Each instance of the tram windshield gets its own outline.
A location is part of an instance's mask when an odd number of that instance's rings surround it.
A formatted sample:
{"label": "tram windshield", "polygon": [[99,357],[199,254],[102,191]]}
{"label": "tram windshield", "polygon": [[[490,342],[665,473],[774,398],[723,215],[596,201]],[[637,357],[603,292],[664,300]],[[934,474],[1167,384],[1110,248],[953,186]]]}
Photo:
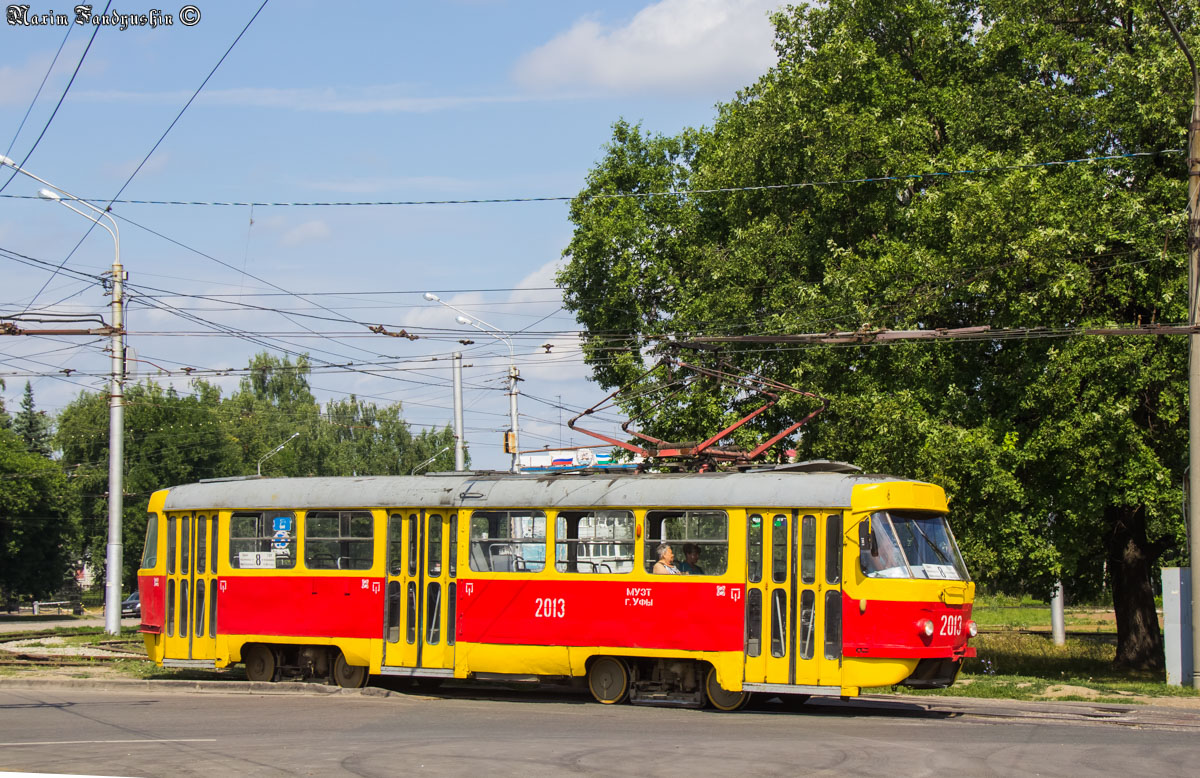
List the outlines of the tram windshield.
{"label": "tram windshield", "polygon": [[967,570],[944,514],[918,511],[881,511],[872,514],[870,524],[864,521],[860,525],[860,564],[866,576],[877,578],[906,578],[952,580],[970,580]]}

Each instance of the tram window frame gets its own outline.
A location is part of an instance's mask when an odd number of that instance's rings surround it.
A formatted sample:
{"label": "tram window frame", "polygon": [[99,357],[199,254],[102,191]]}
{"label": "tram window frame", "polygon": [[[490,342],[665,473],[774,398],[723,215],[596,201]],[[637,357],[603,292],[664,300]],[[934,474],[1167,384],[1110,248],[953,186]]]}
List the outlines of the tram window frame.
{"label": "tram window frame", "polygon": [[762,611],[762,589],[752,588],[747,591],[746,606],[746,644],[745,649],[747,657],[758,657],[761,653],[761,636],[763,616]]}
{"label": "tram window frame", "polygon": [[[479,510],[471,512],[469,530],[470,569],[475,572],[492,572],[506,574],[539,574],[546,568],[547,520],[545,511],[524,509],[520,510]],[[528,557],[527,553],[540,547],[542,552],[542,559]],[[517,522],[528,526],[520,528],[522,532],[527,528],[532,534],[517,534]]]}
{"label": "tram window frame", "polygon": [[404,535],[405,517],[399,513],[393,513],[388,516],[387,539],[387,574],[392,577],[398,577],[403,573],[404,565],[405,541]]}
{"label": "tram window frame", "polygon": [[831,585],[840,584],[845,542],[843,521],[843,517],[841,513],[828,515],[826,519],[825,556],[825,575],[826,583]]}
{"label": "tram window frame", "polygon": [[191,552],[192,530],[193,522],[190,514],[181,517],[180,528],[181,535],[180,550],[180,572],[186,575],[192,572],[191,566],[192,562]]}
{"label": "tram window frame", "polygon": [[[241,511],[230,514],[230,541],[228,558],[232,569],[264,569],[291,570],[296,568],[297,550],[296,514],[293,510],[274,511]],[[276,545],[274,526],[276,519],[291,519],[292,530],[280,538],[286,538],[286,544],[281,548]],[[242,552],[256,555],[257,564],[242,565]]]}
{"label": "tram window frame", "polygon": [[426,547],[426,557],[427,576],[432,577],[441,577],[442,568],[443,544],[444,540],[442,531],[443,525],[443,519],[441,515],[436,513],[429,513],[425,515],[427,520]]}
{"label": "tram window frame", "polygon": [[452,579],[456,578],[457,570],[458,548],[458,513],[453,513],[449,515],[448,550],[448,576]]}
{"label": "tram window frame", "polygon": [[785,583],[788,578],[788,551],[790,543],[790,517],[786,514],[776,514],[772,516],[771,529],[771,574],[773,583]]}
{"label": "tram window frame", "polygon": [[355,510],[316,510],[306,512],[304,519],[304,565],[307,570],[370,570],[374,565],[375,516],[371,511]]}
{"label": "tram window frame", "polygon": [[787,627],[788,614],[787,607],[787,592],[781,588],[771,590],[771,656],[777,658],[786,657],[788,652]]}
{"label": "tram window frame", "polygon": [[817,517],[808,513],[801,518],[800,565],[800,580],[802,584],[812,584],[816,582],[817,525]]}
{"label": "tram window frame", "polygon": [[145,541],[141,564],[141,569],[148,569],[156,567],[158,556],[158,533],[159,519],[157,514],[149,513],[147,519]]}
{"label": "tram window frame", "polygon": [[[661,542],[670,545],[678,562],[683,560],[683,547],[688,544],[698,546],[703,573],[690,574],[711,577],[723,575],[727,572],[729,559],[729,520],[727,511],[712,509],[674,509],[670,510],[651,510],[646,512],[645,571],[651,574],[657,560],[655,549]],[[704,532],[705,522],[718,522],[719,532]],[[681,522],[673,525],[667,522]]]}
{"label": "tram window frame", "polygon": [[207,515],[200,515],[196,517],[196,532],[195,555],[196,570],[197,574],[206,574],[208,566],[208,554],[209,550],[208,535],[208,520]]}
{"label": "tram window frame", "polygon": [[410,513],[407,520],[408,576],[414,579],[418,573],[418,559],[420,551],[419,544],[418,517],[418,513]]}
{"label": "tram window frame", "polygon": [[763,531],[764,518],[761,514],[755,513],[747,515],[747,574],[749,583],[758,583],[762,581],[764,544]]}
{"label": "tram window frame", "polygon": [[167,575],[175,575],[177,568],[177,544],[178,522],[176,516],[170,516],[167,520],[167,542],[166,546],[167,560]]}
{"label": "tram window frame", "polygon": [[[636,566],[636,518],[632,510],[602,510],[560,511],[555,518],[555,570],[560,573],[579,574],[631,574]],[[609,557],[607,562],[583,561],[587,558],[595,559],[597,548],[602,558]]]}

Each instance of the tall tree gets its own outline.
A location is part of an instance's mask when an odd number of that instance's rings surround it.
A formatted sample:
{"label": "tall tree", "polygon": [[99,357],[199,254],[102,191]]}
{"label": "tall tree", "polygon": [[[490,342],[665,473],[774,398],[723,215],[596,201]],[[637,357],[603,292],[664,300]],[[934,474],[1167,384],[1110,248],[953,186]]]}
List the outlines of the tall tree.
{"label": "tall tree", "polygon": [[11,429],[0,429],[0,594],[8,596],[28,595],[38,598],[51,595],[62,587],[72,566],[78,542],[77,524],[73,518],[72,497],[62,470],[51,460],[28,450],[26,444]]}
{"label": "tall tree", "polygon": [[[149,495],[155,490],[201,479],[235,474],[241,469],[240,453],[221,418],[219,388],[198,380],[191,394],[181,395],[174,389],[148,381],[125,389],[124,455],[122,541],[126,550],[123,576],[127,586],[133,584],[144,538]],[[83,393],[59,414],[56,441],[62,453],[61,462],[77,495],[84,535],[91,560],[100,568],[104,563],[107,538],[109,434],[108,397],[99,393]]]}
{"label": "tall tree", "polygon": [[[1182,159],[1163,150],[1181,148],[1190,102],[1188,70],[1150,2],[1087,4],[1006,0],[992,2],[835,0],[776,14],[778,65],[720,109],[713,129],[662,138],[618,122],[611,143],[570,211],[576,228],[559,281],[586,331],[585,351],[601,384],[623,386],[643,370],[644,344],[698,333],[726,335],[965,326],[1070,328],[1186,319]],[[802,349],[728,347],[719,356],[741,368],[793,382],[830,398],[830,409],[794,442],[806,455],[851,459],[868,468],[939,481],[951,495],[965,552],[977,576],[996,588],[1046,590],[1059,575],[1079,589],[1096,586],[1107,561],[1118,614],[1118,663],[1151,669],[1163,664],[1150,575],[1161,553],[1175,553],[1182,530],[1177,510],[1184,457],[1185,344],[1179,339],[1045,338],[1015,341]],[[746,398],[712,389],[695,402],[662,405],[652,420],[658,437],[691,438],[742,412]],[[786,401],[738,434],[755,440],[812,408]],[[1195,8],[1179,3],[1174,16],[1187,35],[1195,29]],[[1122,157],[1087,166],[1054,163],[1095,156]],[[631,413],[651,410],[641,395],[626,401]],[[675,188],[708,194],[646,196]]]}
{"label": "tall tree", "polygon": [[51,453],[51,446],[52,434],[50,421],[44,411],[36,411],[31,383],[27,380],[20,405],[20,409],[12,420],[12,428],[25,443],[29,450],[44,457],[49,457]]}

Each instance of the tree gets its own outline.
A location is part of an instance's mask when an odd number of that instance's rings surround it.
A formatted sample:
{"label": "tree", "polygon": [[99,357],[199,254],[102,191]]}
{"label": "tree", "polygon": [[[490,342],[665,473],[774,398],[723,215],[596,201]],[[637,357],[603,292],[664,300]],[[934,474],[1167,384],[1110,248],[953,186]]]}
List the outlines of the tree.
{"label": "tree", "polygon": [[[713,129],[653,137],[622,121],[570,213],[576,227],[559,281],[585,329],[585,353],[603,386],[624,386],[644,369],[644,345],[701,334],[725,335],[974,326],[1066,328],[1186,320],[1182,159],[1159,151],[1181,148],[1190,100],[1186,66],[1150,3],[1136,2],[1090,7],[1072,3],[833,0],[775,15],[778,65],[719,109]],[[995,588],[1047,591],[1056,576],[1087,589],[1107,562],[1118,616],[1118,663],[1152,670],[1163,664],[1150,575],[1160,555],[1177,551],[1182,529],[1177,510],[1184,459],[1185,345],[1181,339],[1082,338],[800,349],[738,347],[688,356],[704,365],[720,360],[819,392],[831,405],[793,444],[806,456],[852,459],[865,467],[939,482],[950,494],[962,545],[976,576]],[[693,402],[663,405],[650,422],[656,436],[690,440],[745,412],[746,397],[709,388]],[[812,409],[798,399],[782,403],[737,434],[743,442],[758,439]],[[1155,151],[1087,166],[1042,163]],[[1181,4],[1174,17],[1185,33],[1195,30],[1195,9]],[[707,194],[649,197],[646,193],[686,188]],[[647,400],[633,396],[625,405],[633,414],[649,411]]]}
{"label": "tree", "polygon": [[[145,532],[148,500],[153,492],[164,487],[237,473],[241,466],[239,452],[221,417],[219,388],[196,380],[192,394],[180,395],[176,390],[148,381],[125,388],[122,542],[125,548],[123,579],[127,587],[134,584]],[[84,392],[59,414],[56,441],[62,453],[61,463],[76,493],[88,555],[99,567],[106,558],[108,499],[109,423],[108,397],[104,394]]]}
{"label": "tree", "polygon": [[321,467],[321,475],[349,476],[354,475],[408,475],[416,468],[438,470],[453,469],[453,432],[449,428],[425,430],[414,436],[401,416],[401,405],[397,403],[380,408],[373,403],[361,401],[352,394],[346,399],[327,402],[322,428],[327,444],[323,448],[327,453]]}
{"label": "tree", "polygon": [[20,405],[20,409],[12,421],[12,428],[25,443],[29,450],[44,457],[49,457],[51,453],[51,443],[52,435],[50,422],[44,411],[35,411],[32,386],[28,380],[25,385],[24,393]]}
{"label": "tree", "polygon": [[72,499],[64,475],[56,463],[27,449],[25,443],[11,429],[0,429],[0,591],[10,596],[30,595],[36,598],[48,596],[59,590],[71,569],[77,541],[77,526],[71,515]]}

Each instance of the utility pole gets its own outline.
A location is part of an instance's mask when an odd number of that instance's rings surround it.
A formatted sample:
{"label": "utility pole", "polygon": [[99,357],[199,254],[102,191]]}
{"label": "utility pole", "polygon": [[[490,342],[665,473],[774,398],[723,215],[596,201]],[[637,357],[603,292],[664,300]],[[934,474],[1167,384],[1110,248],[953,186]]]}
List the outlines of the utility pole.
{"label": "utility pole", "polygon": [[455,470],[460,472],[465,470],[465,463],[462,385],[462,354],[458,352],[453,352],[453,382],[454,396],[453,400],[455,441],[454,453],[455,457]]}
{"label": "utility pole", "polygon": [[[1191,500],[1200,493],[1200,334],[1192,333],[1189,337],[1189,442],[1188,505],[1191,602],[1192,658],[1192,686],[1200,690],[1200,532]],[[1200,281],[1200,76],[1189,48],[1163,6],[1161,0],[1155,0],[1158,8],[1190,66],[1194,89],[1192,110],[1188,130],[1187,169],[1188,173],[1187,242],[1189,259],[1188,270],[1188,324],[1195,326],[1198,322],[1197,314],[1200,297],[1197,292],[1197,285]]]}

